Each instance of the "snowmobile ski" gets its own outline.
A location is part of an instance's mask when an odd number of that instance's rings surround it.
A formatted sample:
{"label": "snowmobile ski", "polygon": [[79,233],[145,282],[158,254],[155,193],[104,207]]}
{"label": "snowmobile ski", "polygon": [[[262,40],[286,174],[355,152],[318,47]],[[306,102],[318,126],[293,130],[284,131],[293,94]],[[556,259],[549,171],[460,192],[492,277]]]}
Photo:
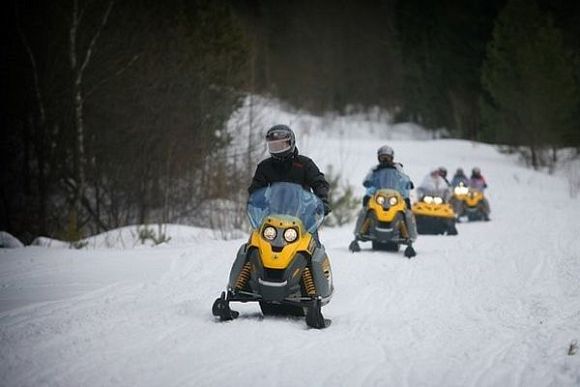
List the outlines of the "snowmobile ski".
{"label": "snowmobile ski", "polygon": [[331,324],[331,320],[324,318],[321,312],[321,302],[320,297],[313,302],[313,305],[307,308],[306,318],[306,322],[309,327],[316,329],[322,329],[326,328]]}
{"label": "snowmobile ski", "polygon": [[226,299],[225,292],[222,292],[220,298],[216,299],[213,305],[212,310],[213,315],[220,318],[220,321],[227,321],[235,319],[239,316],[239,312],[232,310],[229,305],[229,301]]}

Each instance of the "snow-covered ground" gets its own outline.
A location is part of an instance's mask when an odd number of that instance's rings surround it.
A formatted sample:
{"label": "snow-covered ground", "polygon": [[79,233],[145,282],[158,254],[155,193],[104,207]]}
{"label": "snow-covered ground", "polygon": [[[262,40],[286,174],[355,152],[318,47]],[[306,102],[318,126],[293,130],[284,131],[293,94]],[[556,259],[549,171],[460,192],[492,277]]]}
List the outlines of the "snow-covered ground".
{"label": "snow-covered ground", "polygon": [[[232,305],[242,315],[234,322],[218,323],[211,314],[211,305],[225,285],[236,251],[244,239],[221,241],[205,230],[169,226],[170,241],[154,247],[133,245],[129,229],[93,239],[83,250],[38,246],[0,250],[0,381],[2,386],[296,386],[580,386],[580,352],[568,356],[572,342],[580,340],[580,200],[570,198],[567,180],[522,168],[513,157],[500,154],[492,146],[455,140],[429,140],[424,137],[383,134],[380,126],[364,131],[365,123],[342,123],[342,131],[322,130],[325,121],[305,121],[282,112],[264,119],[264,128],[275,122],[290,123],[298,130],[298,149],[313,158],[323,170],[330,164],[362,194],[361,179],[375,162],[376,148],[388,141],[414,181],[418,183],[431,168],[442,165],[450,169],[480,167],[488,180],[492,222],[458,224],[459,236],[420,236],[415,245],[418,255],[409,261],[400,253],[372,252],[366,243],[361,253],[352,254],[346,249],[352,237],[353,224],[338,229],[325,228],[319,233],[331,259],[336,293],[323,313],[334,322],[327,330],[307,329],[303,319],[263,318],[256,304]],[[318,123],[307,129],[301,122]]]}

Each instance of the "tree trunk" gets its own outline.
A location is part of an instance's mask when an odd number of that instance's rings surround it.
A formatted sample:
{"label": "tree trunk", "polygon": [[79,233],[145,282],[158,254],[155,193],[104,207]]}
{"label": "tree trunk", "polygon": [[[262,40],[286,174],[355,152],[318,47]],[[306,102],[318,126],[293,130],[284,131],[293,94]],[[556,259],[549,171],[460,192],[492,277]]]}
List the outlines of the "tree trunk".
{"label": "tree trunk", "polygon": [[74,161],[74,178],[75,182],[74,191],[72,194],[73,201],[71,205],[73,209],[71,216],[75,217],[74,221],[69,222],[69,226],[79,227],[79,218],[82,208],[82,200],[85,194],[86,188],[86,181],[85,170],[86,164],[85,141],[84,110],[83,79],[84,73],[92,57],[93,51],[100,35],[108,20],[113,4],[113,0],[110,1],[107,8],[104,13],[100,24],[97,28],[84,54],[82,62],[79,62],[79,56],[77,45],[80,23],[83,11],[79,12],[78,0],[74,0],[71,26],[69,32],[70,49],[69,56],[70,63],[73,76],[73,95],[75,138]]}
{"label": "tree trunk", "polygon": [[531,160],[532,166],[536,171],[539,167],[539,165],[537,151],[536,146],[532,144],[531,146],[530,144]]}

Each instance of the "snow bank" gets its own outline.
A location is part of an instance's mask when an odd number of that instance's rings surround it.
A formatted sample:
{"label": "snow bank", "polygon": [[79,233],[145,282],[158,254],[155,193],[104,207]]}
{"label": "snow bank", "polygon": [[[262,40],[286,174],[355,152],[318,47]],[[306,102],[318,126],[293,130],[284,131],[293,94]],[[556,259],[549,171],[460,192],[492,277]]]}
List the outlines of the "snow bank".
{"label": "snow bank", "polygon": [[[34,240],[31,245],[49,248],[104,249],[136,249],[149,248],[159,246],[185,246],[193,244],[206,240],[223,240],[224,236],[222,231],[176,224],[154,224],[150,225],[133,225],[111,230],[71,243],[46,237],[39,237]],[[242,235],[242,231],[236,231],[235,235],[230,232],[231,236],[238,236]]]}
{"label": "snow bank", "polygon": [[33,246],[45,247],[50,248],[68,248],[70,247],[70,243],[52,238],[40,236],[34,239],[31,244]]}
{"label": "snow bank", "polygon": [[19,248],[24,246],[17,238],[8,233],[4,231],[0,231],[0,248]]}

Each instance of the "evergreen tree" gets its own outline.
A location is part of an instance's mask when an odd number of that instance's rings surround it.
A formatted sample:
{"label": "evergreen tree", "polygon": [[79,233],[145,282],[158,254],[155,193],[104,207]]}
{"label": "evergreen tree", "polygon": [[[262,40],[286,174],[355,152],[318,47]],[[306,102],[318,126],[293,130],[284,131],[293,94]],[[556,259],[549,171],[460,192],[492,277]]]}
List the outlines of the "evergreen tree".
{"label": "evergreen tree", "polygon": [[396,4],[397,15],[396,19],[400,52],[404,63],[405,91],[401,104],[400,119],[418,122],[428,128],[434,129],[445,127],[455,136],[474,139],[480,126],[478,101],[481,94],[481,69],[487,42],[490,37],[495,16],[502,0],[477,0],[466,3],[458,0],[446,0],[435,2],[424,0],[406,0]]}
{"label": "evergreen tree", "polygon": [[483,67],[482,82],[487,94],[482,101],[481,107],[485,140],[513,145],[524,145],[529,149],[532,165],[537,168],[542,164],[540,151],[547,146],[556,147],[562,146],[565,134],[570,132],[575,124],[573,118],[580,100],[574,74],[573,60],[567,53],[561,33],[554,25],[550,17],[541,13],[539,8],[532,2],[524,0],[510,0],[498,17],[493,32],[493,39],[487,48],[487,57]]}

